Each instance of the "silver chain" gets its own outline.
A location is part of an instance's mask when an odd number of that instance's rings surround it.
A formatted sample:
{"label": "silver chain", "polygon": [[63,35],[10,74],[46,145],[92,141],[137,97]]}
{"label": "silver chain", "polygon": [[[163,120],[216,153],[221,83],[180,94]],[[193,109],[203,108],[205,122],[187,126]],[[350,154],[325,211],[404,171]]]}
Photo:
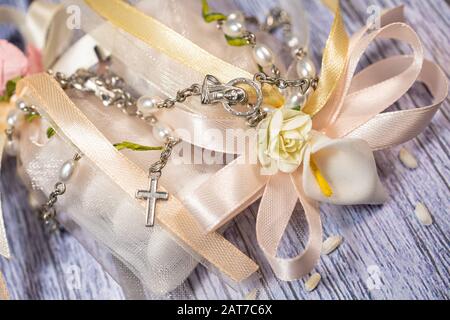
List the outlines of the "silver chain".
{"label": "silver chain", "polygon": [[242,37],[243,38],[248,42],[248,45],[253,46],[257,45],[256,44],[256,38],[255,34],[249,31],[245,31]]}
{"label": "silver chain", "polygon": [[[93,93],[100,98],[104,106],[115,106],[123,110],[130,115],[136,115],[141,119],[150,122],[153,126],[158,120],[153,116],[145,116],[137,110],[137,99],[133,98],[130,92],[126,91],[124,81],[119,77],[110,72],[100,75],[92,71],[81,69],[71,76],[67,77],[63,74],[58,72],[53,76],[63,89],[67,89],[72,88],[82,92],[86,92]],[[175,98],[168,98],[157,103],[157,108],[173,108],[175,104],[184,102],[188,97],[201,95],[201,86],[198,84],[194,84],[187,88],[178,91]],[[150,171],[154,173],[159,172],[165,167],[170,158],[173,149],[181,140],[175,137],[169,135],[166,139],[165,144],[161,153],[160,159],[151,166]]]}
{"label": "silver chain", "polygon": [[292,26],[291,18],[289,14],[284,10],[280,8],[276,7],[271,9],[266,17],[266,19],[264,23],[260,27],[262,31],[271,32],[280,27],[291,30]]}
{"label": "silver chain", "polygon": [[[72,88],[80,91],[93,93],[101,99],[104,106],[115,106],[123,110],[130,115],[136,115],[144,120],[148,119],[144,117],[137,110],[136,104],[137,100],[133,97],[131,93],[125,90],[125,85],[123,79],[110,72],[103,75],[99,75],[92,71],[80,69],[72,75],[68,77],[62,73],[58,72],[53,75],[55,79],[63,89],[68,89]],[[201,86],[198,84],[194,84],[189,87],[178,91],[175,98],[168,98],[157,103],[157,108],[173,108],[175,104],[185,102],[188,97],[201,95]],[[53,72],[49,71],[50,75]]]}
{"label": "silver chain", "polygon": [[[137,100],[125,89],[124,81],[119,77],[109,72],[103,75],[99,75],[92,71],[82,69],[77,71],[74,75],[67,77],[61,73],[57,73],[53,76],[58,81],[62,88],[73,88],[80,91],[93,93],[100,98],[104,106],[115,106],[122,110],[129,115],[134,115],[154,126],[157,120],[153,115],[146,116],[137,110]],[[300,88],[304,95],[310,87],[315,90],[318,82],[318,78],[310,79],[305,78],[292,80],[284,79],[280,77],[280,72],[274,64],[271,69],[274,76],[269,76],[263,72],[255,73],[253,80],[259,82],[261,85],[266,84],[272,85],[282,90],[290,88]],[[202,95],[202,86],[198,84],[194,84],[189,87],[178,91],[175,98],[168,98],[156,103],[157,108],[161,108],[169,109],[174,107],[176,103],[183,103],[189,97]],[[247,125],[254,128],[260,121],[266,117],[267,113],[259,109],[256,113],[247,118]],[[176,139],[169,136],[168,139]]]}
{"label": "silver chain", "polygon": [[173,108],[177,102],[180,103],[185,102],[188,97],[201,95],[201,86],[198,84],[193,84],[188,88],[178,91],[175,98],[168,98],[162,101],[157,103],[157,107],[160,108]]}
{"label": "silver chain", "polygon": [[173,149],[181,140],[177,138],[169,137],[166,142],[160,156],[160,159],[153,164],[152,164],[150,168],[150,172],[153,173],[161,172],[162,170],[166,165],[169,160],[172,153]]}
{"label": "silver chain", "polygon": [[[100,76],[94,72],[84,69],[79,69],[72,75],[68,77],[59,71],[53,75],[55,79],[63,89],[75,89],[79,91],[93,93],[100,98],[105,107],[115,106],[127,113],[131,115],[135,115],[137,110],[136,107],[136,99],[133,98],[130,92],[127,92],[124,88],[124,81],[119,77],[109,72]],[[50,70],[49,74],[53,74]]]}
{"label": "silver chain", "polygon": [[318,78],[310,79],[306,78],[298,79],[293,80],[283,79],[279,77],[271,77],[262,72],[254,74],[254,80],[259,82],[263,84],[265,83],[276,86],[280,89],[295,88],[295,87],[300,88],[306,92],[309,87],[311,87],[315,90],[317,87],[318,82]]}
{"label": "silver chain", "polygon": [[50,194],[46,203],[42,205],[39,211],[39,217],[43,220],[45,225],[49,228],[50,231],[55,231],[59,229],[59,224],[56,218],[56,211],[54,207],[57,201],[59,196],[63,195],[66,191],[66,186],[63,182],[59,182],[55,184],[54,189]]}

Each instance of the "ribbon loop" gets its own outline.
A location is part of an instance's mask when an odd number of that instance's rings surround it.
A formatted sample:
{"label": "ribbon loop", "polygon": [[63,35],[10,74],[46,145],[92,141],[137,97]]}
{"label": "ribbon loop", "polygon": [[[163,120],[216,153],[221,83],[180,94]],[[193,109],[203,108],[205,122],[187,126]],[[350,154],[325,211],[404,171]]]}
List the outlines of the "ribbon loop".
{"label": "ribbon loop", "polygon": [[[424,131],[438,110],[441,104],[446,98],[448,94],[448,85],[446,76],[442,70],[434,63],[424,59],[423,67],[417,80],[423,82],[430,91],[433,96],[433,103],[428,106],[412,109],[383,113],[377,115],[373,118],[348,134],[347,137],[354,138],[358,138],[367,141],[372,150],[379,150],[389,148],[406,142],[414,138]],[[384,60],[385,67],[394,66],[398,61]],[[401,58],[407,60],[412,58],[406,57]]]}
{"label": "ribbon loop", "polygon": [[[344,136],[355,128],[369,120],[377,114],[383,111],[405,94],[414,83],[421,71],[423,60],[423,49],[416,33],[408,26],[403,23],[394,23],[384,27],[379,30],[368,35],[361,39],[355,47],[354,51],[350,54],[344,89],[339,98],[335,100],[333,109],[335,110],[329,122],[326,127],[326,134],[331,137],[337,137]],[[377,64],[365,69],[361,75],[352,78],[360,59],[370,44],[377,38],[384,38],[401,40],[411,45],[414,54],[410,60],[401,60],[406,61],[410,64],[403,63],[387,72]],[[369,84],[365,88],[362,84]],[[358,84],[351,86],[352,83]],[[380,81],[375,83],[376,79]]]}
{"label": "ribbon loop", "polygon": [[334,1],[327,1],[327,4],[334,13],[335,15],[334,21],[324,50],[320,78],[317,89],[308,101],[307,104],[302,111],[313,116],[320,112],[325,106],[333,94],[339,83],[339,81],[343,76],[347,63],[346,59],[349,46],[349,39],[345,29],[338,0]]}
{"label": "ribbon loop", "polygon": [[[305,195],[300,181],[302,180],[298,171],[292,175],[282,174],[278,174],[270,178],[263,195],[257,217],[256,226],[256,233],[259,244],[277,277],[286,281],[291,281],[299,278],[307,274],[316,264],[320,256],[322,241],[322,229],[318,204]],[[298,199],[300,199],[308,225],[309,238],[303,253],[292,258],[283,258],[277,257],[277,249],[291,216]]]}

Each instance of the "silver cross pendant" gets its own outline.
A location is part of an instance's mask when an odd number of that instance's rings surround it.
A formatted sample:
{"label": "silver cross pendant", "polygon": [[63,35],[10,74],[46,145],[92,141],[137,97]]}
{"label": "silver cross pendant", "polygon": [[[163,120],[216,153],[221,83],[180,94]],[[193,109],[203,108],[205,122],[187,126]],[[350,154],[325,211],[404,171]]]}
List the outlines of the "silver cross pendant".
{"label": "silver cross pendant", "polygon": [[150,171],[149,176],[149,190],[139,190],[136,194],[136,198],[142,200],[147,200],[146,210],[147,214],[146,221],[146,227],[154,227],[156,208],[156,200],[168,200],[169,194],[166,192],[157,192],[158,185],[158,181],[161,175],[161,171],[155,172]]}

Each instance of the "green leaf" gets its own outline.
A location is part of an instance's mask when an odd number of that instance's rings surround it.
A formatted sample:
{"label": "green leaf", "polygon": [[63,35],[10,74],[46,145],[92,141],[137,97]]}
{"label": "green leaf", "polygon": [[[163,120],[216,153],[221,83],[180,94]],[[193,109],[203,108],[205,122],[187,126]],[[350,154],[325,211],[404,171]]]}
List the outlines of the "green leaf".
{"label": "green leaf", "polygon": [[34,120],[40,118],[40,115],[38,114],[26,114],[25,117],[26,121],[30,123]]}
{"label": "green leaf", "polygon": [[0,100],[6,102],[8,102],[15,92],[17,83],[21,78],[22,77],[18,77],[7,81],[5,90],[4,95],[0,97]]}
{"label": "green leaf", "polygon": [[51,127],[50,126],[47,130],[46,134],[47,132],[47,135],[48,139],[49,139],[55,135],[56,133],[56,131]]}
{"label": "green leaf", "polygon": [[297,111],[301,111],[301,106],[296,106],[290,109]]}
{"label": "green leaf", "polygon": [[232,37],[225,35],[226,40],[229,45],[234,46],[244,46],[249,44],[249,41],[246,39],[242,37]]}
{"label": "green leaf", "polygon": [[122,141],[124,142],[114,144],[114,147],[118,150],[129,149],[135,151],[150,151],[161,150],[164,148],[161,146],[154,147],[152,146],[146,146],[127,141]]}
{"label": "green leaf", "polygon": [[204,19],[207,23],[214,22],[212,21],[226,20],[226,16],[224,14],[215,12],[210,12],[210,9],[207,0],[202,0],[202,15]]}

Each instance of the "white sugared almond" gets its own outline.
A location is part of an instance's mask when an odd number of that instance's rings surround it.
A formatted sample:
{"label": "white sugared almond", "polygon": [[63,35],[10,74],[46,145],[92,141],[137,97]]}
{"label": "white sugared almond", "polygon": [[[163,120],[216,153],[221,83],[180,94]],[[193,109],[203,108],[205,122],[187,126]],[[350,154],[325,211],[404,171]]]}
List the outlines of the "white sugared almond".
{"label": "white sugared almond", "polygon": [[418,167],[418,163],[417,160],[407,149],[403,148],[399,150],[399,157],[404,166],[411,169],[415,169]]}
{"label": "white sugared almond", "polygon": [[427,208],[424,204],[419,202],[416,206],[415,209],[415,214],[417,218],[423,225],[428,226],[432,224],[433,222],[432,216]]}
{"label": "white sugared almond", "polygon": [[305,289],[309,292],[315,290],[319,283],[321,279],[321,277],[319,273],[314,273],[305,283]]}
{"label": "white sugared almond", "polygon": [[340,246],[343,241],[343,237],[341,236],[331,236],[324,241],[322,247],[322,253],[326,255],[327,255],[331,253]]}

